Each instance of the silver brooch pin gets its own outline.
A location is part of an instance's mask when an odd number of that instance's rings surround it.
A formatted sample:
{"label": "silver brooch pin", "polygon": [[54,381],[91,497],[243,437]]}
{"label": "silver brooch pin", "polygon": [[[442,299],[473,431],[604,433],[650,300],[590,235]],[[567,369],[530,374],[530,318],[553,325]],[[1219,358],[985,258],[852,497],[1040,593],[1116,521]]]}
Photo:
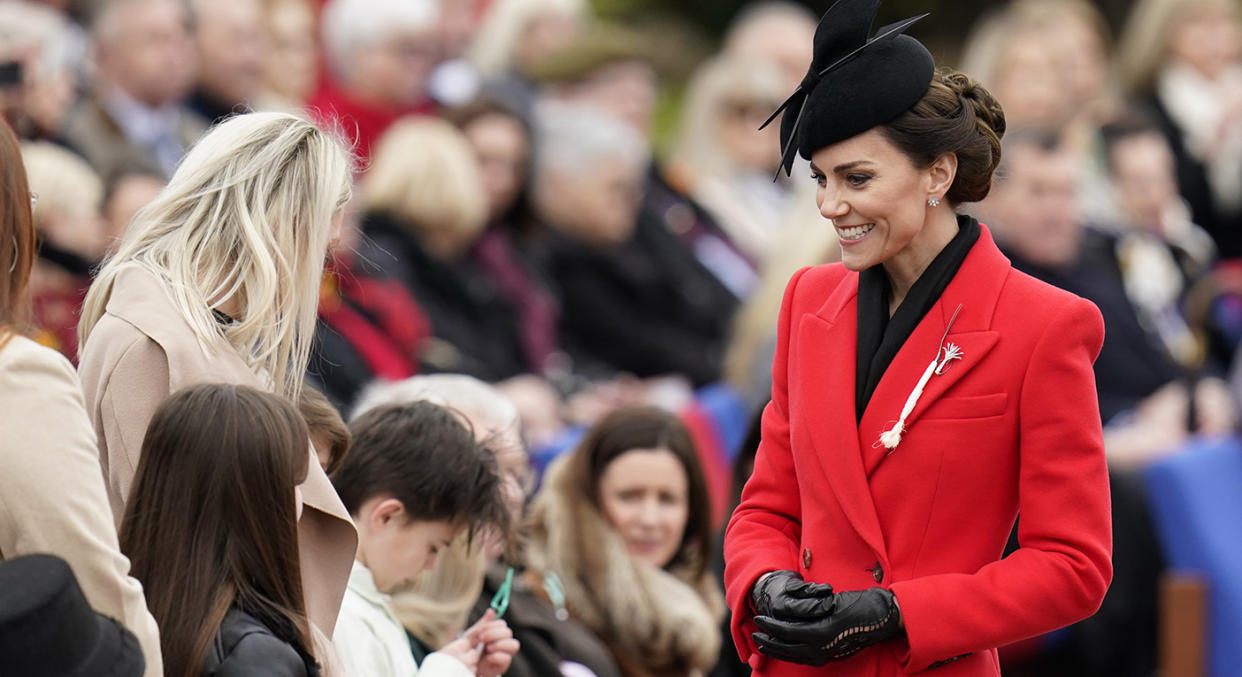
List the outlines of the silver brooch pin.
{"label": "silver brooch pin", "polygon": [[905,421],[916,405],[927,383],[933,375],[940,375],[947,371],[950,361],[959,360],[964,356],[961,348],[953,343],[946,343],[947,336],[962,307],[959,303],[946,328],[941,339],[936,355],[926,369],[907,399],[896,424],[880,436],[879,443],[888,449],[890,454],[900,444],[902,436],[906,429]]}

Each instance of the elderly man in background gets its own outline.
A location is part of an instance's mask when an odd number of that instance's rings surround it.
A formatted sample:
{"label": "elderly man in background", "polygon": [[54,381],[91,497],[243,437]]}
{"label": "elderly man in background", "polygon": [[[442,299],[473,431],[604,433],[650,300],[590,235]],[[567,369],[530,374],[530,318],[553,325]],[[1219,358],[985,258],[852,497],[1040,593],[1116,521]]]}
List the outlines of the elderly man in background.
{"label": "elderly man in background", "polygon": [[200,65],[196,87],[188,102],[191,109],[207,120],[214,122],[233,114],[250,110],[254,99],[263,88],[265,62],[270,47],[263,8],[259,0],[191,0],[190,5],[194,19],[194,37]]}
{"label": "elderly man in background", "polygon": [[169,176],[180,158],[207,126],[204,120],[184,107],[183,101],[193,84],[197,68],[195,53],[188,29],[188,15],[184,4],[176,0],[117,0],[102,6],[93,24],[91,33],[95,69],[90,91],[68,114],[62,129],[63,141],[82,154],[101,175],[107,176],[124,168],[152,167]]}
{"label": "elderly man in background", "polygon": [[309,104],[310,113],[321,123],[339,126],[355,145],[355,152],[364,160],[369,158],[372,147],[391,124],[404,115],[432,113],[434,109],[427,92],[431,72],[439,60],[438,29],[440,8],[438,0],[330,0],[321,17],[328,78]]}

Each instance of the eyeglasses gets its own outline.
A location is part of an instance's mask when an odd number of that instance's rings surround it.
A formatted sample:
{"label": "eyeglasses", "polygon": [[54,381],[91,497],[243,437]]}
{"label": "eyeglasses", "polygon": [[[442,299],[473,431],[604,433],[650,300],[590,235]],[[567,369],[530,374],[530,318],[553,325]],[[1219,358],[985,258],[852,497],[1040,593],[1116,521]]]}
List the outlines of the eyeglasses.
{"label": "eyeglasses", "polygon": [[[12,235],[12,242],[13,246],[12,253],[12,260],[8,272],[10,274],[16,270],[19,254],[19,244],[15,235]],[[38,201],[38,194],[34,192],[29,192],[32,212]]]}

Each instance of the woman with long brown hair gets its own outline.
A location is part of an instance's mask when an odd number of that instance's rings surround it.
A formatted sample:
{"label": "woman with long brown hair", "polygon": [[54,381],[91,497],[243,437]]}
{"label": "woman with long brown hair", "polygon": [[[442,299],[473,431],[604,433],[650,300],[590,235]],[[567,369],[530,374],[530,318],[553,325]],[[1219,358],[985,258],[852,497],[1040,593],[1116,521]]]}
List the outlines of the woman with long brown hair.
{"label": "woman with long brown hair", "polygon": [[121,548],[133,562],[133,573],[145,586],[149,608],[160,625],[166,677],[269,675],[312,677],[319,675],[304,603],[297,542],[298,489],[309,469],[306,424],[296,408],[281,397],[240,385],[202,384],[176,392],[157,409],[143,442],[142,454],[120,533]]}
{"label": "woman with long brown hair", "polygon": [[718,583],[711,572],[712,531],[710,501],[695,445],[686,427],[673,414],[651,407],[630,407],[617,410],[594,425],[576,449],[553,462],[545,475],[543,487],[530,508],[529,578],[535,589],[542,587],[558,618],[572,617],[594,632],[610,651],[622,677],[698,677],[707,673],[717,661],[721,638],[719,627],[725,609]]}
{"label": "woman with long brown hair", "polygon": [[0,121],[0,562],[33,553],[52,553],[68,562],[93,610],[121,622],[137,637],[145,658],[147,677],[162,675],[157,627],[145,605],[141,585],[128,575],[129,564],[119,551],[100,470],[95,432],[88,418],[78,377],[65,357],[23,336],[29,309],[28,284],[36,256],[31,195],[16,136],[7,125]]}

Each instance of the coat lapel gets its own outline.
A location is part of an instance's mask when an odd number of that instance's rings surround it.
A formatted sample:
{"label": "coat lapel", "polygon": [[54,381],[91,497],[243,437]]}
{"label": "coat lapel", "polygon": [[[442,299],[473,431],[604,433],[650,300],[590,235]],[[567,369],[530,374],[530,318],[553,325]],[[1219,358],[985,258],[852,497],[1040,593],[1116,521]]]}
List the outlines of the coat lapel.
{"label": "coat lapel", "polygon": [[944,340],[961,348],[961,358],[953,361],[941,373],[931,377],[911,414],[906,419],[903,445],[908,444],[921,414],[980,363],[996,344],[999,334],[991,329],[991,320],[1004,280],[1010,269],[1009,263],[996,247],[986,227],[982,227],[980,238],[940,298],[919,324],[899,351],[879,382],[858,428],[866,475],[870,476],[881,463],[900,454],[901,445],[891,454],[879,441],[881,434],[896,424],[907,399],[940,347],[941,338],[959,306],[961,310]]}
{"label": "coat lapel", "polygon": [[863,465],[863,459],[856,434],[855,407],[855,387],[857,320],[857,275],[850,275],[838,285],[818,313],[804,315],[799,322],[797,340],[802,352],[797,364],[802,373],[795,381],[801,384],[804,419],[809,421],[808,431],[813,447],[812,454],[818,461],[846,517],[867,545],[877,554],[886,553],[883,536]]}

